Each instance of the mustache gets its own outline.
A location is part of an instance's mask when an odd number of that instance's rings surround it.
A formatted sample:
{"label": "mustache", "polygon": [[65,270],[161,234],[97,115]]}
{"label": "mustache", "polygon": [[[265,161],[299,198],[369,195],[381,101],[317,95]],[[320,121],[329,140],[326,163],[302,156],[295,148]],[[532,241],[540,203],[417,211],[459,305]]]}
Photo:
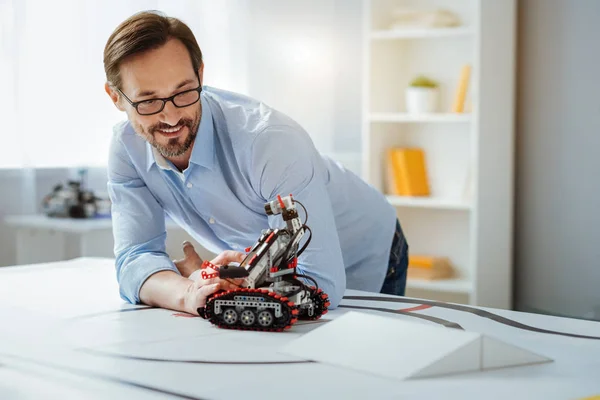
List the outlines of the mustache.
{"label": "mustache", "polygon": [[185,118],[183,118],[178,121],[178,123],[174,125],[170,125],[165,123],[158,123],[154,125],[153,125],[149,128],[149,132],[152,134],[156,132],[158,130],[170,129],[175,127],[186,126],[190,129],[192,128],[193,122],[191,119]]}

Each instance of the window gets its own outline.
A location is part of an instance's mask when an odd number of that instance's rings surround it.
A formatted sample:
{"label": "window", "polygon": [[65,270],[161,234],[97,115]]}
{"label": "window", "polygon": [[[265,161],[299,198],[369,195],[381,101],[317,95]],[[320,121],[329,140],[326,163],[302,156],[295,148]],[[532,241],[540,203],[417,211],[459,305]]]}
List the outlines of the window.
{"label": "window", "polygon": [[360,116],[360,96],[353,82],[360,73],[360,11],[360,2],[339,2],[332,0],[317,0],[297,2],[265,0],[0,0],[0,146],[4,150],[0,156],[0,168],[31,167],[102,167],[106,165],[113,126],[127,116],[116,109],[104,91],[103,49],[110,34],[119,23],[139,10],[160,10],[187,23],[196,35],[205,59],[204,84],[252,96],[295,118],[311,135],[318,149],[325,152],[333,152],[335,131],[340,131],[343,146],[355,145],[360,141],[343,139],[349,136],[359,138]]}
{"label": "window", "polygon": [[0,168],[106,166],[113,125],[127,117],[116,109],[104,91],[103,49],[110,34],[119,23],[137,11],[157,8],[188,23],[194,32],[208,62],[205,68],[206,84],[243,92],[245,88],[245,74],[240,74],[232,61],[238,51],[238,33],[242,28],[244,6],[241,0],[228,1],[194,0],[179,1],[65,0],[0,0],[0,121],[0,142],[4,150],[0,157]]}

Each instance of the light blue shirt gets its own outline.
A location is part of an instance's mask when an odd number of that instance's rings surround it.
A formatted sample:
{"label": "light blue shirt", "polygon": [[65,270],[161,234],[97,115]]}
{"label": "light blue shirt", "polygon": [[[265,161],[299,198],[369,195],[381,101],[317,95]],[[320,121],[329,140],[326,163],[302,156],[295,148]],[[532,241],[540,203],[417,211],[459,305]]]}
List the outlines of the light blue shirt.
{"label": "light blue shirt", "polygon": [[[169,216],[210,252],[217,253],[229,249],[241,251],[255,243],[263,229],[285,226],[280,216],[266,216],[263,205],[278,195],[291,195],[306,207],[308,214],[307,224],[312,230],[312,241],[298,260],[298,271],[314,278],[330,298],[332,309],[338,306],[346,288],[379,292],[385,278],[396,221],[396,212],[383,195],[354,174],[330,159],[319,154],[308,135],[301,126],[285,115],[249,97],[205,86],[201,96],[202,116],[197,136],[194,143],[188,168],[181,172],[135,132],[128,121],[115,125],[108,164],[108,190],[112,204],[113,231],[115,242],[116,272],[122,299],[135,304],[140,302],[139,291],[146,279],[160,270],[178,271],[165,250],[166,242],[165,216]],[[300,215],[304,218],[303,210],[298,206]]]}

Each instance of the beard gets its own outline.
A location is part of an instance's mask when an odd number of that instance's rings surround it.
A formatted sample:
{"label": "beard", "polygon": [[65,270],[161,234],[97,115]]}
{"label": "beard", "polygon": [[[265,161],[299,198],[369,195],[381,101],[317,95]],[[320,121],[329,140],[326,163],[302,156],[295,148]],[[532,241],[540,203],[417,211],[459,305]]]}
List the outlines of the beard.
{"label": "beard", "polygon": [[[201,116],[201,110],[194,115],[193,119],[189,118],[181,118],[175,126],[163,123],[158,123],[151,126],[146,130],[142,127],[138,125],[138,131],[142,133],[142,135],[153,147],[157,149],[162,156],[166,158],[179,157],[188,151],[196,138]],[[157,131],[163,129],[169,129],[175,127],[182,127],[184,130],[187,126],[188,132],[186,136],[169,139],[166,144],[159,143],[156,139]]]}

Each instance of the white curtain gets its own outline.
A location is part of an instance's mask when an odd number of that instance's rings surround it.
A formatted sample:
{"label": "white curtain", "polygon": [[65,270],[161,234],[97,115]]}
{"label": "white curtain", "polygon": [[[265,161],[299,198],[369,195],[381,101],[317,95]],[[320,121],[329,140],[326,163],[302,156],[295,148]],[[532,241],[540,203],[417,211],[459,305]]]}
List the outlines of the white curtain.
{"label": "white curtain", "polygon": [[16,80],[15,82],[17,59],[17,50],[15,38],[16,36],[16,15],[15,6],[12,0],[0,0],[0,122],[1,120],[0,134],[1,146],[4,151],[0,154],[1,164],[7,167],[14,167],[19,165],[22,157],[19,144],[19,138],[16,128]]}
{"label": "white curtain", "polygon": [[1,110],[0,142],[3,150],[0,159],[0,168],[105,166],[112,126],[126,116],[115,109],[104,91],[103,48],[110,34],[119,23],[139,10],[157,9],[184,20],[194,31],[207,61],[206,70],[207,84],[244,92],[246,88],[244,65],[238,62],[243,29],[245,1],[151,0],[124,1],[120,0],[0,0],[1,45],[0,56],[0,104]]}

